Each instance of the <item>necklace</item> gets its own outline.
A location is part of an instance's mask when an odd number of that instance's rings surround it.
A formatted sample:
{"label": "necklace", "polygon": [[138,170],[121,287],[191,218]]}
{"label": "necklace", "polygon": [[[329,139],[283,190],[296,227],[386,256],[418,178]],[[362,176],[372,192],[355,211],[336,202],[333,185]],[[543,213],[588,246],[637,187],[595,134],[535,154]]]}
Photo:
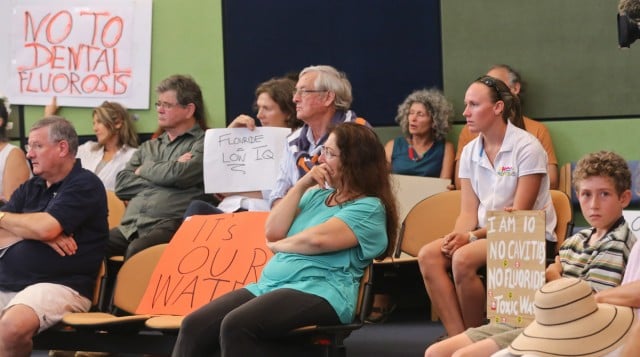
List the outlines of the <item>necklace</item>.
{"label": "necklace", "polygon": [[420,160],[425,155],[423,154],[421,155],[417,153],[417,151],[410,145],[408,148],[408,155],[411,160],[415,162],[416,161]]}
{"label": "necklace", "polygon": [[435,143],[432,141],[427,144],[424,149],[425,149],[422,154],[419,154],[412,144],[413,140],[413,138],[412,137],[409,141],[408,152],[408,156],[413,162],[421,160],[433,145]]}

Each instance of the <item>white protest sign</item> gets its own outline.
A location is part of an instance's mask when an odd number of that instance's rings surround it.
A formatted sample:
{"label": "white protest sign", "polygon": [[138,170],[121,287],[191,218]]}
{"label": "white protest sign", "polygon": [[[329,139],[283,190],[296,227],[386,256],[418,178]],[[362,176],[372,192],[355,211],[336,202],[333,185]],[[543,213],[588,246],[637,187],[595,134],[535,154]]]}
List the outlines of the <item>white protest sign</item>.
{"label": "white protest sign", "polygon": [[505,323],[522,328],[534,320],[534,299],[535,293],[545,282],[546,245],[545,236],[545,211],[517,211],[513,212],[499,211],[488,211],[487,217],[487,317],[491,323]]}
{"label": "white protest sign", "polygon": [[205,150],[203,159],[205,191],[206,193],[255,191],[272,189],[278,176],[280,160],[290,129],[273,127],[259,127],[252,131],[246,128],[208,129],[205,135]]}
{"label": "white protest sign", "polygon": [[59,1],[37,0],[12,0],[10,5],[0,12],[0,35],[9,50],[0,52],[0,82],[7,86],[6,92],[12,103],[41,105],[49,103],[51,96],[58,96],[58,105],[94,107],[106,100],[115,100],[132,109],[147,109],[149,105],[149,96],[152,0],[71,0]]}
{"label": "white protest sign", "polygon": [[629,227],[636,237],[640,237],[640,210],[623,210],[623,216]]}

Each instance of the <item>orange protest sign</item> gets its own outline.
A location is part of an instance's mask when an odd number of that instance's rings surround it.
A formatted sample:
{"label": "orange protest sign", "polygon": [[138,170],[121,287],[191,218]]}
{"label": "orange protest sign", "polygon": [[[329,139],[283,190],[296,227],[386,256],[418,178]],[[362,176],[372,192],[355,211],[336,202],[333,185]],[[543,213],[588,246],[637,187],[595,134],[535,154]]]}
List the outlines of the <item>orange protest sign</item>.
{"label": "orange protest sign", "polygon": [[212,300],[228,292],[242,287],[249,283],[257,281],[264,266],[273,254],[265,244],[264,224],[269,212],[242,212],[236,213],[201,216],[193,216],[184,222],[173,237],[157,265],[141,302],[136,311],[139,314],[156,314],[185,315]]}

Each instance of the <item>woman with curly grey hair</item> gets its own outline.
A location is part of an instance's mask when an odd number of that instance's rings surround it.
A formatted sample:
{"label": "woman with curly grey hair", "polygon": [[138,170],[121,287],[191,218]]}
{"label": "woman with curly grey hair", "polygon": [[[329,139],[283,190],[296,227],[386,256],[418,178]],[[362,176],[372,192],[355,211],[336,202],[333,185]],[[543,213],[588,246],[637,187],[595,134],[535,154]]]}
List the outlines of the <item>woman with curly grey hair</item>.
{"label": "woman with curly grey hair", "polygon": [[399,106],[396,120],[402,129],[403,135],[389,141],[385,146],[387,160],[390,164],[393,173],[408,175],[445,178],[451,180],[453,176],[455,152],[453,144],[445,139],[451,125],[450,119],[453,113],[452,105],[438,89],[423,89],[412,92]]}
{"label": "woman with curly grey hair", "polygon": [[[440,91],[436,89],[422,89],[413,92],[399,105],[396,120],[402,129],[403,135],[387,142],[385,146],[386,158],[391,167],[392,172],[396,174],[429,177],[437,177],[451,180],[453,177],[455,152],[453,144],[445,139],[450,127],[450,119],[453,113],[452,106]],[[395,308],[390,295],[381,293],[375,295],[372,310],[367,319],[371,322],[383,322]]]}

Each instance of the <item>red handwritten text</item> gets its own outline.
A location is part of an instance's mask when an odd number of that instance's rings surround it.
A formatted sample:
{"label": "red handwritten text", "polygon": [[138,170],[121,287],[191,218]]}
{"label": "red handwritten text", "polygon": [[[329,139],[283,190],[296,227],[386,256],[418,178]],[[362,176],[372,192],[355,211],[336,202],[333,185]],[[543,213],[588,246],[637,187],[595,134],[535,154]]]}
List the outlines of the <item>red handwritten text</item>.
{"label": "red handwritten text", "polygon": [[81,11],[73,13],[67,9],[37,17],[29,11],[24,11],[23,44],[23,61],[17,67],[20,93],[42,93],[58,95],[80,96],[86,94],[98,94],[103,93],[115,95],[126,95],[132,76],[132,70],[128,65],[129,61],[122,55],[127,50],[120,47],[125,28],[125,20],[120,16],[116,16],[106,11]]}

